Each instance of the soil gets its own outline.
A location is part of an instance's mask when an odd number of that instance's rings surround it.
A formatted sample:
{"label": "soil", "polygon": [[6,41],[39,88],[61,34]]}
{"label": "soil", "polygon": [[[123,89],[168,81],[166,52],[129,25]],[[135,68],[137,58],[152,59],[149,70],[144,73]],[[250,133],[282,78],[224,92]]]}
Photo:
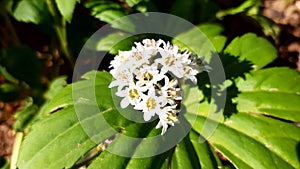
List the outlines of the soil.
{"label": "soil", "polygon": [[262,2],[262,9],[261,13],[272,20],[281,27],[278,44],[276,44],[279,50],[279,55],[278,59],[274,63],[275,65],[284,66],[288,66],[294,68],[300,72],[300,0],[293,1],[279,0],[266,0]]}
{"label": "soil", "polygon": [[[14,131],[12,130],[13,120],[13,116],[12,116],[15,111],[15,108],[13,107],[13,103],[6,103],[0,102],[0,157],[2,157],[6,159],[7,160],[10,158],[14,141],[15,135]],[[0,165],[1,167],[1,163]]]}

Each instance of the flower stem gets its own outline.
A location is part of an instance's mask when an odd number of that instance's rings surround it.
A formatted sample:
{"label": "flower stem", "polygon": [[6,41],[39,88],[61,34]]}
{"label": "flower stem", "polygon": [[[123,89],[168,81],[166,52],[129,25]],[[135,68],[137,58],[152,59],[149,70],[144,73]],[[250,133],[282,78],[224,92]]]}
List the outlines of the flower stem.
{"label": "flower stem", "polygon": [[17,132],[15,138],[13,148],[11,159],[10,169],[16,169],[17,167],[17,162],[19,154],[19,152],[22,140],[23,140],[23,134],[24,136],[23,132]]}
{"label": "flower stem", "polygon": [[54,3],[53,0],[46,0],[47,5],[50,12],[54,20],[54,28],[57,35],[61,49],[61,51],[65,57],[66,57],[70,64],[73,69],[74,66],[74,60],[68,48],[67,34],[66,31],[66,22],[64,18],[57,15],[58,12]]}

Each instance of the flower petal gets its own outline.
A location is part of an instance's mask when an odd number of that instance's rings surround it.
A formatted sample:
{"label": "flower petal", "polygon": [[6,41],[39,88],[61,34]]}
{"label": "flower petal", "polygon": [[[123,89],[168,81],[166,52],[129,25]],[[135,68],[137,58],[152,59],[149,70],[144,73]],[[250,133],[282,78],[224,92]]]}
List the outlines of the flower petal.
{"label": "flower petal", "polygon": [[129,102],[127,98],[126,97],[122,99],[120,104],[121,108],[126,108],[129,104]]}

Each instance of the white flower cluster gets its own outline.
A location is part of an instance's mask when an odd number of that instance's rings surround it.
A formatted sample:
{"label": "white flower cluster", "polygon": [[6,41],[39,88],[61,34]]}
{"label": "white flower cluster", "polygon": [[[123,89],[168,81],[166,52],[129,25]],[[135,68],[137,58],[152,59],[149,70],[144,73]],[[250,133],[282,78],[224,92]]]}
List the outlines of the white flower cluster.
{"label": "white flower cluster", "polygon": [[116,95],[123,98],[120,103],[121,108],[125,108],[130,104],[135,109],[143,112],[144,121],[149,121],[153,116],[158,115],[160,121],[155,128],[162,128],[162,135],[164,134],[169,126],[173,126],[178,120],[178,114],[180,111],[180,105],[182,98],[182,92],[177,79],[186,78],[195,83],[197,82],[195,75],[208,68],[202,59],[202,66],[196,63],[197,59],[191,55],[188,51],[180,52],[177,46],[173,46],[168,42],[161,40],[156,41],[153,39],[145,39],[140,43],[135,43],[136,47],[132,47],[131,51],[119,51],[119,54],[110,62],[111,73],[115,80],[109,85],[110,88],[117,87]]}

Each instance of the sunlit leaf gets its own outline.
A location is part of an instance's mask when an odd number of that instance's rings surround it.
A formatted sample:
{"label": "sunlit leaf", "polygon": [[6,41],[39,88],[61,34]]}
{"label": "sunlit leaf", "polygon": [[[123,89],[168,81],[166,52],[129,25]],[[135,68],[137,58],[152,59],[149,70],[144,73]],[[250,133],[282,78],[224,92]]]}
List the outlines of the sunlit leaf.
{"label": "sunlit leaf", "polygon": [[191,131],[190,134],[190,138],[191,142],[193,145],[199,159],[199,161],[202,169],[203,168],[218,168],[218,166],[221,167],[220,161],[217,160],[219,160],[212,149],[211,148],[207,141],[200,135],[193,131]]}
{"label": "sunlit leaf", "polygon": [[101,51],[110,51],[108,52],[115,55],[118,54],[119,49],[120,50],[124,51],[126,50],[130,50],[133,43],[133,40],[129,40],[129,39],[122,41],[119,40],[122,39],[123,39],[129,36],[130,35],[125,33],[119,32],[115,33],[113,33],[103,38],[97,43],[96,50]]}
{"label": "sunlit leaf", "polygon": [[[220,84],[209,84],[209,78],[220,78],[219,68],[198,77],[199,82],[212,87],[193,86],[181,83],[184,96],[182,102],[184,113],[179,115],[179,123],[172,127],[159,139],[151,141],[154,136],[160,136],[161,129],[155,129],[158,119],[148,123],[138,122],[127,119],[127,115],[142,118],[142,114],[131,107],[120,109],[120,98],[114,98],[115,88],[111,89],[108,87],[113,77],[107,72],[92,71],[85,74],[81,80],[62,88],[65,84],[63,79],[59,79],[54,85],[62,89],[49,95],[52,100],[44,107],[45,116],[33,125],[31,130],[22,143],[18,164],[19,168],[76,168],[84,165],[88,168],[114,168],[118,169],[127,168],[185,168],[267,168],[271,166],[275,168],[300,168],[299,157],[300,128],[292,123],[300,120],[299,109],[300,77],[298,72],[287,68],[275,68],[261,69],[276,57],[276,49],[268,41],[253,34],[247,34],[232,41],[221,55],[227,80],[223,79],[219,80]],[[201,49],[198,54],[208,54],[213,51],[222,52],[227,38],[221,35],[223,28],[213,24],[206,24],[177,36],[173,41],[183,48]],[[130,38],[120,42],[127,34],[116,32],[100,40],[97,45],[98,50],[109,51],[115,53],[133,42]],[[225,89],[229,89],[227,95],[229,99],[223,98],[225,104],[222,108],[222,94]],[[217,86],[219,93],[215,94],[207,90]],[[255,71],[250,71],[250,62],[255,65]],[[199,39],[193,38],[200,33],[200,46],[197,46]],[[173,146],[170,142],[182,135]],[[212,55],[211,60],[216,59],[217,55]],[[164,152],[159,151],[170,145]],[[225,106],[232,106],[235,108],[229,109]],[[176,135],[172,134],[171,130],[176,131]],[[172,140],[167,140],[168,133]],[[179,43],[183,40],[189,44]],[[231,114],[224,118],[225,113]]]}
{"label": "sunlit leaf", "polygon": [[[300,129],[294,125],[276,120],[267,117],[251,115],[244,113],[240,113],[233,115],[224,123],[220,123],[211,137],[207,138],[210,143],[217,149],[237,167],[240,168],[267,168],[270,166],[274,166],[277,168],[298,168],[300,164],[297,158],[297,146],[299,139]],[[210,124],[217,123],[216,121],[212,121],[204,117],[198,116],[197,120],[193,127],[197,132],[201,133],[205,122],[209,122]],[[191,114],[187,114],[188,118],[192,116]],[[286,148],[288,144],[290,148]],[[284,130],[289,132],[282,132]],[[261,159],[265,159],[262,162]]]}
{"label": "sunlit leaf", "polygon": [[227,15],[232,15],[237,14],[243,12],[248,12],[254,8],[255,9],[259,7],[259,3],[261,3],[257,0],[249,0],[245,1],[239,5],[239,6],[224,10],[219,11],[216,15],[218,18],[222,18]]}
{"label": "sunlit leaf", "polygon": [[14,114],[14,116],[16,120],[13,125],[14,130],[17,131],[23,131],[27,128],[30,123],[34,118],[34,117],[37,113],[38,109],[37,105],[34,104],[32,98],[28,98],[24,101],[24,105],[22,109],[16,112],[16,114]]}
{"label": "sunlit leaf", "polygon": [[45,1],[40,1],[24,0],[20,0],[18,1],[10,1],[10,2],[7,7],[8,9],[12,14],[15,18],[16,20],[24,22],[31,22],[37,24],[38,24],[44,21],[49,20],[49,12],[47,7]]}
{"label": "sunlit leaf", "polygon": [[237,103],[237,107],[239,111],[243,112],[263,114],[272,116],[280,118],[287,120],[296,121],[300,121],[300,74],[297,72],[288,68],[270,68],[262,70],[247,76],[246,80],[240,79],[237,84],[238,87],[241,92],[236,99]]}
{"label": "sunlit leaf", "polygon": [[[65,93],[65,97],[61,98],[61,105],[57,102],[48,104],[49,108],[45,108],[50,112],[66,104],[62,103],[69,99],[69,106],[56,112],[49,117],[41,120],[33,126],[31,131],[24,141],[22,145],[18,163],[19,168],[62,168],[66,167],[69,168],[87,152],[97,144],[89,136],[81,126],[87,123],[93,125],[98,119],[97,117],[101,116],[101,112],[97,113],[99,110],[91,108],[91,107],[88,103],[84,104],[79,103],[76,110],[82,108],[91,110],[88,112],[93,114],[94,118],[85,117],[79,121],[76,113],[75,108],[72,104],[72,93]],[[103,80],[96,80],[99,82],[96,86],[105,91],[109,82],[111,77],[107,73],[103,73],[96,76]],[[104,133],[99,134],[100,133],[95,133],[94,137],[103,141],[114,133],[111,129],[107,129],[107,133],[103,130]],[[111,104],[110,108],[106,106],[106,110],[100,111],[104,113],[115,112]],[[89,89],[89,86],[82,86],[82,90],[77,88],[78,92],[79,92],[85,89]],[[92,76],[87,74],[84,78],[89,78]],[[85,84],[91,84],[86,79]],[[53,100],[53,101],[57,100],[58,94]],[[63,90],[67,91],[68,87]],[[105,100],[110,99],[106,97]],[[80,83],[75,85],[80,85]]]}
{"label": "sunlit leaf", "polygon": [[136,5],[142,1],[143,0],[125,0],[125,1],[130,7],[134,7],[132,6]]}
{"label": "sunlit leaf", "polygon": [[[220,52],[223,48],[225,44],[226,40],[226,37],[222,36],[221,33],[223,29],[220,25],[214,24],[203,24],[179,35],[175,37],[172,43],[179,45],[182,49],[187,49],[191,51],[192,51],[200,56],[204,56],[210,59],[212,52]],[[193,51],[193,49],[195,50],[197,51]]]}
{"label": "sunlit leaf", "polygon": [[192,169],[201,168],[199,162],[198,158],[194,149],[192,145],[190,140],[186,137],[177,145],[173,155],[172,158],[172,167],[177,168],[183,168]]}
{"label": "sunlit leaf", "polygon": [[251,32],[240,37],[235,38],[226,48],[224,52],[233,56],[238,56],[241,60],[245,59],[253,63],[254,64],[253,68],[256,70],[260,69],[273,61],[277,56],[277,51],[276,49],[270,42],[263,38],[259,37]]}
{"label": "sunlit leaf", "polygon": [[76,2],[80,2],[80,0],[67,0],[69,1],[63,0],[55,0],[56,3],[59,10],[62,15],[66,20],[66,21],[71,22],[73,15],[74,10],[76,5]]}

